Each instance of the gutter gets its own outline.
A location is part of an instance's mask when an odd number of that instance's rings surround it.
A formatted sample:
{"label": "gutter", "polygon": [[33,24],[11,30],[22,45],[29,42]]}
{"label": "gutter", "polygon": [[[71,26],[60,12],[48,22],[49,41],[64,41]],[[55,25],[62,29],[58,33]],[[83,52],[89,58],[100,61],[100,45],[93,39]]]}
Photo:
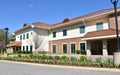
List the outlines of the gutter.
{"label": "gutter", "polygon": [[[93,18],[104,15],[114,13],[114,10],[112,10],[112,11],[104,13],[97,15],[96,15],[89,17],[81,19],[74,21],[63,24],[61,24],[58,26],[51,27],[51,29],[60,27],[72,24],[79,23],[79,22],[84,20],[88,20],[92,18]],[[116,10],[119,11],[120,11],[120,9]]]}

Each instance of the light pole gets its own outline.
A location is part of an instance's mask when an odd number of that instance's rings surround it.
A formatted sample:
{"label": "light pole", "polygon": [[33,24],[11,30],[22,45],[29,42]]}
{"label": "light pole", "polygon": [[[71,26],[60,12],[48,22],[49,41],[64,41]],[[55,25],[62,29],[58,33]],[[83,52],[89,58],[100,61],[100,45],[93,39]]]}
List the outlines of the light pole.
{"label": "light pole", "polygon": [[116,30],[116,34],[117,46],[117,51],[115,52],[114,53],[113,57],[114,63],[120,65],[120,47],[119,34],[118,22],[117,11],[117,6],[118,0],[110,0],[111,2],[114,6],[114,12],[115,18]]}
{"label": "light pole", "polygon": [[7,47],[8,37],[8,32],[9,28],[6,27],[4,30],[5,30],[6,34],[5,46],[5,51],[6,49],[5,53],[7,51]]}
{"label": "light pole", "polygon": [[117,9],[117,6],[118,0],[111,0],[111,2],[114,6],[114,11],[115,17],[116,29],[117,42],[117,52],[120,52],[120,46],[119,37],[118,24]]}

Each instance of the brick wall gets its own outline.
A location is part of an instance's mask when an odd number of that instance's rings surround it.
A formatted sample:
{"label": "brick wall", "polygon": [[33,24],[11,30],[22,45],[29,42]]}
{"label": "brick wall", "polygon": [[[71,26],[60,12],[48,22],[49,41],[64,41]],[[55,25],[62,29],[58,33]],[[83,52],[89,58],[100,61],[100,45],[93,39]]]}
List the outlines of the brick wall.
{"label": "brick wall", "polygon": [[55,40],[49,41],[49,53],[52,53],[51,48],[52,47],[51,44],[54,45],[56,45],[57,49],[57,54],[62,54],[63,52],[62,48],[62,44],[67,44],[67,54],[70,54],[70,47],[71,43],[75,43],[76,45],[76,50],[77,50],[81,49],[79,47],[80,42],[84,42],[86,41],[82,41],[80,37],[76,37],[78,38],[71,38],[67,39]]}
{"label": "brick wall", "polygon": [[[110,14],[112,15],[109,15],[109,27],[113,29],[116,29],[115,21],[115,17],[114,14]],[[118,13],[118,25],[120,31],[120,13]]]}

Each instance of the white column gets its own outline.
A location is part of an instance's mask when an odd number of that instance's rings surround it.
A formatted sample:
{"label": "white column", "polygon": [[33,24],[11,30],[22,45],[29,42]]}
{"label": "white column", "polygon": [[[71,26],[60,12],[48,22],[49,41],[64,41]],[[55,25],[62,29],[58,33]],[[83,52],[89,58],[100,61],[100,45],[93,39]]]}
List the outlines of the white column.
{"label": "white column", "polygon": [[107,40],[103,40],[102,43],[103,41],[103,56],[108,56],[107,45]]}
{"label": "white column", "polygon": [[91,52],[90,48],[91,50],[90,42],[87,42],[87,51],[86,52],[87,56],[91,56]]}

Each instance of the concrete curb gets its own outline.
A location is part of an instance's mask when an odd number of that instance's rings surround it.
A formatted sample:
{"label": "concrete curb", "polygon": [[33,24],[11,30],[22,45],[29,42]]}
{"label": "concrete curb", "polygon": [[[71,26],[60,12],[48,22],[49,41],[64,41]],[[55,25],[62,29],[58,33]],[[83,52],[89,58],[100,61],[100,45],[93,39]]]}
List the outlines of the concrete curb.
{"label": "concrete curb", "polygon": [[52,67],[61,68],[72,69],[76,69],[87,70],[100,71],[113,72],[120,72],[120,69],[112,68],[103,68],[89,67],[81,67],[71,66],[57,65],[43,64],[32,63],[24,62],[10,61],[4,60],[0,60],[0,62],[5,62],[10,63],[21,64],[28,65],[39,66]]}

